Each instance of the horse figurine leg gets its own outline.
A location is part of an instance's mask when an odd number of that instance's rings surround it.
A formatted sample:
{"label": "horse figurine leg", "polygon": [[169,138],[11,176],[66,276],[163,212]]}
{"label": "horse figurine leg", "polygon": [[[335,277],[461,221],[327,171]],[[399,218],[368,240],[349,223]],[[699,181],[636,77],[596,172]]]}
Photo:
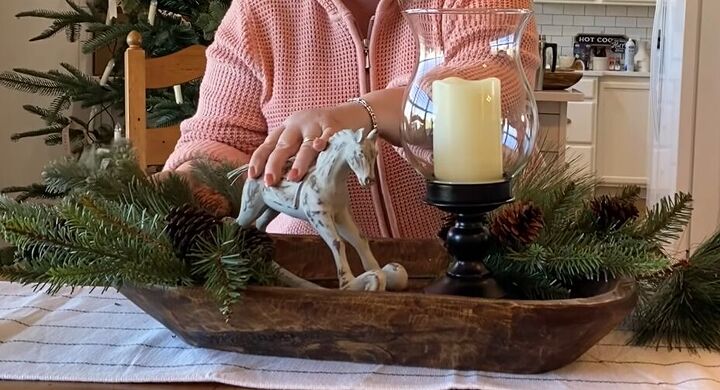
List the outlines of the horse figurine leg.
{"label": "horse figurine leg", "polygon": [[374,256],[369,246],[368,241],[364,238],[354,222],[348,208],[346,208],[338,214],[337,221],[337,229],[340,235],[355,248],[366,271],[380,271],[386,276],[386,281],[387,289],[393,291],[400,291],[407,288],[408,280],[408,275],[404,267],[397,263],[390,263],[381,268],[378,262]]}
{"label": "horse figurine leg", "polygon": [[346,256],[346,251],[345,244],[337,230],[335,220],[324,210],[306,210],[307,219],[313,226],[331,250],[336,264],[340,289],[345,289],[353,291],[383,291],[386,286],[385,276],[382,272],[371,270],[354,278]]}
{"label": "horse figurine leg", "polygon": [[280,214],[266,205],[262,195],[262,184],[256,180],[248,180],[243,188],[240,213],[237,219],[237,223],[242,227],[246,228],[255,223],[256,228],[261,231],[265,231],[270,222]]}

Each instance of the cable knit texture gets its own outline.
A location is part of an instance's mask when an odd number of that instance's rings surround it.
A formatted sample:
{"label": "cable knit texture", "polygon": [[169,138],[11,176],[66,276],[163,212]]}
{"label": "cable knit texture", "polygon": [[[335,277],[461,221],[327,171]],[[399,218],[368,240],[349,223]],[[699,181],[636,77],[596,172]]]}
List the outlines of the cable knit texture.
{"label": "cable knit texture", "polygon": [[[364,55],[362,42],[352,15],[340,0],[235,0],[216,34],[215,41],[207,50],[208,65],[201,89],[201,95],[197,115],[181,124],[182,136],[165,167],[172,171],[199,157],[244,164],[270,131],[276,129],[290,114],[310,108],[334,106],[373,90],[407,85],[416,61],[415,40],[395,0],[381,0],[378,6],[369,48],[371,66],[369,86],[365,85]],[[372,237],[390,236],[412,238],[433,237],[442,221],[438,210],[424,204],[424,181],[390,145],[382,143],[378,164],[380,181],[374,188],[362,189],[352,176],[348,181],[351,194],[351,207],[354,218],[365,234]],[[271,232],[293,234],[314,234],[312,228],[303,222],[281,215],[268,227]],[[531,23],[523,39],[523,61],[532,70],[537,63],[537,34],[535,24]],[[473,0],[478,7],[500,8],[505,7],[532,8],[532,0]]]}

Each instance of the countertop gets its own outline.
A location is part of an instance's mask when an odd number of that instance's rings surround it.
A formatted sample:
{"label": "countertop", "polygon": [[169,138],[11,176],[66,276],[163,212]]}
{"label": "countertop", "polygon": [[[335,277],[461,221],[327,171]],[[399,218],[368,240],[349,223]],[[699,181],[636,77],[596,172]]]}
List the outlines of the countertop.
{"label": "countertop", "polygon": [[533,91],[537,102],[567,102],[584,101],[584,94],[574,89],[568,90],[553,90]]}
{"label": "countertop", "polygon": [[651,73],[647,72],[635,72],[613,71],[583,71],[584,76],[589,77],[638,77],[649,78]]}

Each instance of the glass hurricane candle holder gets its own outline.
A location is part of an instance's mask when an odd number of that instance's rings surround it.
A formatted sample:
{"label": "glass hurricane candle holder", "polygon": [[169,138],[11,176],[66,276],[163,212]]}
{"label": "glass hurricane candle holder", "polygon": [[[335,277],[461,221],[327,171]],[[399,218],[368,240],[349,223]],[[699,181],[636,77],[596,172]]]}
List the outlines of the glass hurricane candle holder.
{"label": "glass hurricane candle holder", "polygon": [[[413,167],[427,179],[427,202],[446,212],[457,215],[456,224],[448,232],[447,245],[451,260],[446,276],[427,288],[426,292],[500,298],[505,294],[484,266],[484,259],[489,255],[490,241],[487,213],[512,200],[511,180],[523,168],[534,148],[538,122],[537,107],[527,75],[535,73],[537,69],[524,69],[521,60],[521,46],[524,30],[533,13],[528,9],[443,8],[444,0],[400,0],[402,10],[416,38],[419,50],[414,75],[406,91],[401,139],[406,157]],[[532,56],[527,59],[531,68],[538,62]]]}

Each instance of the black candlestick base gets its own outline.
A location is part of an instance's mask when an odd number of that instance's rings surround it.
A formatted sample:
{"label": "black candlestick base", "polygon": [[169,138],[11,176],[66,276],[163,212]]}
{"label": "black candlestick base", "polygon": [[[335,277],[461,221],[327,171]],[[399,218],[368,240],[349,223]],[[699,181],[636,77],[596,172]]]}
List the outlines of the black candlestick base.
{"label": "black candlestick base", "polygon": [[445,276],[426,287],[425,293],[493,298],[501,298],[507,295],[492,277],[484,263],[490,254],[490,238],[487,213],[507,203],[512,201],[510,181],[484,184],[456,184],[433,182],[427,183],[427,202],[444,211],[457,215],[456,223],[449,231],[447,237],[447,247],[451,260]]}

